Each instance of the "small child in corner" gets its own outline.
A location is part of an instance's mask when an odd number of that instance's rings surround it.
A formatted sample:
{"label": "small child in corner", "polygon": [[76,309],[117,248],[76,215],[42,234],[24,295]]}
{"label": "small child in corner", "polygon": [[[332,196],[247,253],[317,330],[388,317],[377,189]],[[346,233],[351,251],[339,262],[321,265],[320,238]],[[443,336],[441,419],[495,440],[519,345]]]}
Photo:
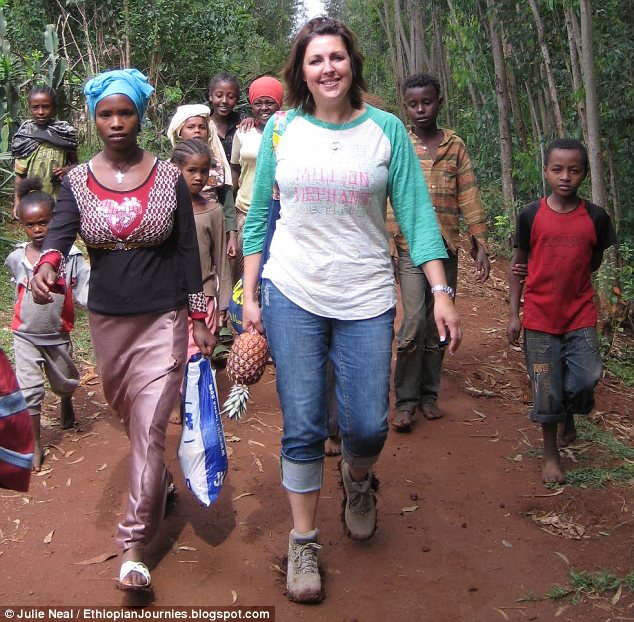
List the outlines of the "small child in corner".
{"label": "small child in corner", "polygon": [[[579,197],[577,191],[588,174],[588,154],[583,144],[574,139],[557,139],[550,144],[545,152],[544,173],[552,194],[524,207],[518,217],[515,239],[515,250],[508,276],[510,288],[510,316],[506,333],[511,344],[518,344],[522,323],[524,328],[524,347],[527,369],[532,385],[533,405],[530,415],[531,420],[541,424],[543,436],[543,457],[542,478],[545,483],[563,483],[565,479],[558,448],[576,441],[575,414],[589,414],[594,406],[594,389],[600,377],[602,366],[596,329],[597,314],[593,299],[591,273],[600,267],[605,249],[616,243],[616,235],[610,217],[604,209]],[[520,322],[520,300],[524,288],[524,321]],[[525,284],[523,280],[524,264],[528,264]]]}
{"label": "small child in corner", "polygon": [[25,178],[20,184],[17,215],[30,242],[22,243],[6,258],[5,265],[11,270],[16,288],[14,314],[11,326],[14,336],[14,348],[17,380],[25,399],[32,421],[34,437],[33,469],[40,471],[44,456],[40,431],[41,408],[45,392],[44,383],[44,372],[52,389],[61,399],[60,415],[62,429],[72,428],[75,423],[72,396],[79,383],[79,372],[72,358],[72,346],[70,335],[74,322],[73,298],[79,305],[86,306],[90,269],[79,250],[74,245],[66,261],[67,286],[64,293],[52,294],[54,301],[49,305],[37,305],[32,298],[30,284],[33,274],[33,266],[37,263],[54,209],[54,199],[42,190],[41,178]]}

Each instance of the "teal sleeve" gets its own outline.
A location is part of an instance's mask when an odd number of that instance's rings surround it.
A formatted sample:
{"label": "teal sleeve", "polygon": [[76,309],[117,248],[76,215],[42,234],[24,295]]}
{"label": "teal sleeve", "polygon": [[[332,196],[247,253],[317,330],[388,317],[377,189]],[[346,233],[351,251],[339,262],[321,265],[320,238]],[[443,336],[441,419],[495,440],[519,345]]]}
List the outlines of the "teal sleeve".
{"label": "teal sleeve", "polygon": [[434,259],[442,259],[447,257],[445,246],[436,218],[421,167],[404,125],[395,116],[382,113],[387,116],[383,124],[383,128],[390,141],[392,149],[388,179],[388,193],[397,222],[409,246],[412,262],[417,266]]}
{"label": "teal sleeve", "polygon": [[256,162],[256,171],[252,199],[243,230],[243,255],[245,256],[261,252],[263,247],[268,219],[268,210],[275,180],[276,168],[276,160],[272,142],[274,119],[272,116],[264,130]]}

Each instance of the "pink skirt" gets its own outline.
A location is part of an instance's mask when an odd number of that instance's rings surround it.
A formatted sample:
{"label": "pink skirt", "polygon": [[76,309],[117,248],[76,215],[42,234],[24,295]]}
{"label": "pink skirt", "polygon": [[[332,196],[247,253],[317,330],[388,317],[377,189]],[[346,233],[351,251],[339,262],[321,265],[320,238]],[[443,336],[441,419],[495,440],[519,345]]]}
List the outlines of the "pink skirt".
{"label": "pink skirt", "polygon": [[156,533],[163,516],[170,477],[164,462],[165,435],[171,410],[178,397],[187,351],[187,314],[185,308],[164,313],[123,316],[110,316],[89,312],[89,323],[96,360],[106,400],[123,422],[130,442],[129,496],[123,520],[117,527],[116,542],[120,549],[144,548]]}

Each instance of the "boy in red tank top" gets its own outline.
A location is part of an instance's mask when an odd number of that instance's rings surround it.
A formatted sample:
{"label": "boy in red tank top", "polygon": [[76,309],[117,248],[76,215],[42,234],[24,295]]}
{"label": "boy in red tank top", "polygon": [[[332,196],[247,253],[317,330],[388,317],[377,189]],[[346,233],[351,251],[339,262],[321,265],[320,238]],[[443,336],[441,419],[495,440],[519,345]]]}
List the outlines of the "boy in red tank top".
{"label": "boy in red tank top", "polygon": [[[616,235],[610,218],[604,209],[579,197],[576,192],[588,174],[588,154],[582,143],[571,139],[557,139],[550,144],[545,155],[544,173],[551,190],[550,195],[523,208],[518,217],[512,266],[528,263],[528,274],[524,283],[518,270],[509,269],[510,313],[507,334],[510,344],[518,344],[522,323],[524,328],[524,349],[528,373],[532,384],[533,403],[530,418],[542,426],[544,448],[542,474],[543,483],[563,483],[565,479],[559,456],[559,446],[564,446],[576,440],[574,414],[588,414],[594,406],[594,389],[600,376],[602,365],[596,328],[597,314],[593,299],[591,273],[599,268],[605,250],[616,242]],[[524,288],[523,323],[519,317],[521,294]]]}

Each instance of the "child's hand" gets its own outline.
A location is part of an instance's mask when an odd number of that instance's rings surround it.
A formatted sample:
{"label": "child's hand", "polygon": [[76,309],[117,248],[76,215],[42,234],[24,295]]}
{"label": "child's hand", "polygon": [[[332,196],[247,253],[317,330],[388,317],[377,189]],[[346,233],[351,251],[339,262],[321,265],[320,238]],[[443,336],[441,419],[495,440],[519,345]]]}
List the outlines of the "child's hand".
{"label": "child's hand", "polygon": [[226,309],[221,309],[219,312],[219,322],[221,325],[225,325],[228,319],[228,310]]}
{"label": "child's hand", "polygon": [[53,267],[47,263],[43,263],[31,281],[31,287],[33,299],[37,304],[48,304],[54,300],[50,292],[56,288],[57,273]]}
{"label": "child's hand", "polygon": [[476,276],[475,281],[480,284],[485,282],[489,278],[490,272],[490,261],[488,256],[486,252],[482,246],[478,244],[478,250],[476,258]]}
{"label": "child's hand", "polygon": [[241,121],[237,129],[244,133],[249,131],[253,128],[255,124],[255,120],[251,117],[247,117]]}
{"label": "child's hand", "polygon": [[524,282],[528,274],[528,264],[524,263],[515,263],[511,265],[511,271],[513,275],[520,278],[522,283]]}
{"label": "child's hand", "polygon": [[196,344],[203,356],[209,357],[212,355],[213,351],[217,344],[218,340],[211,332],[203,320],[192,320],[193,330],[193,337]]}
{"label": "child's hand", "polygon": [[228,231],[227,252],[227,256],[231,258],[235,258],[237,251],[237,237],[235,231]]}
{"label": "child's hand", "polygon": [[519,341],[521,329],[521,324],[519,316],[515,316],[510,318],[507,328],[507,337],[510,345],[520,346],[520,343]]}

